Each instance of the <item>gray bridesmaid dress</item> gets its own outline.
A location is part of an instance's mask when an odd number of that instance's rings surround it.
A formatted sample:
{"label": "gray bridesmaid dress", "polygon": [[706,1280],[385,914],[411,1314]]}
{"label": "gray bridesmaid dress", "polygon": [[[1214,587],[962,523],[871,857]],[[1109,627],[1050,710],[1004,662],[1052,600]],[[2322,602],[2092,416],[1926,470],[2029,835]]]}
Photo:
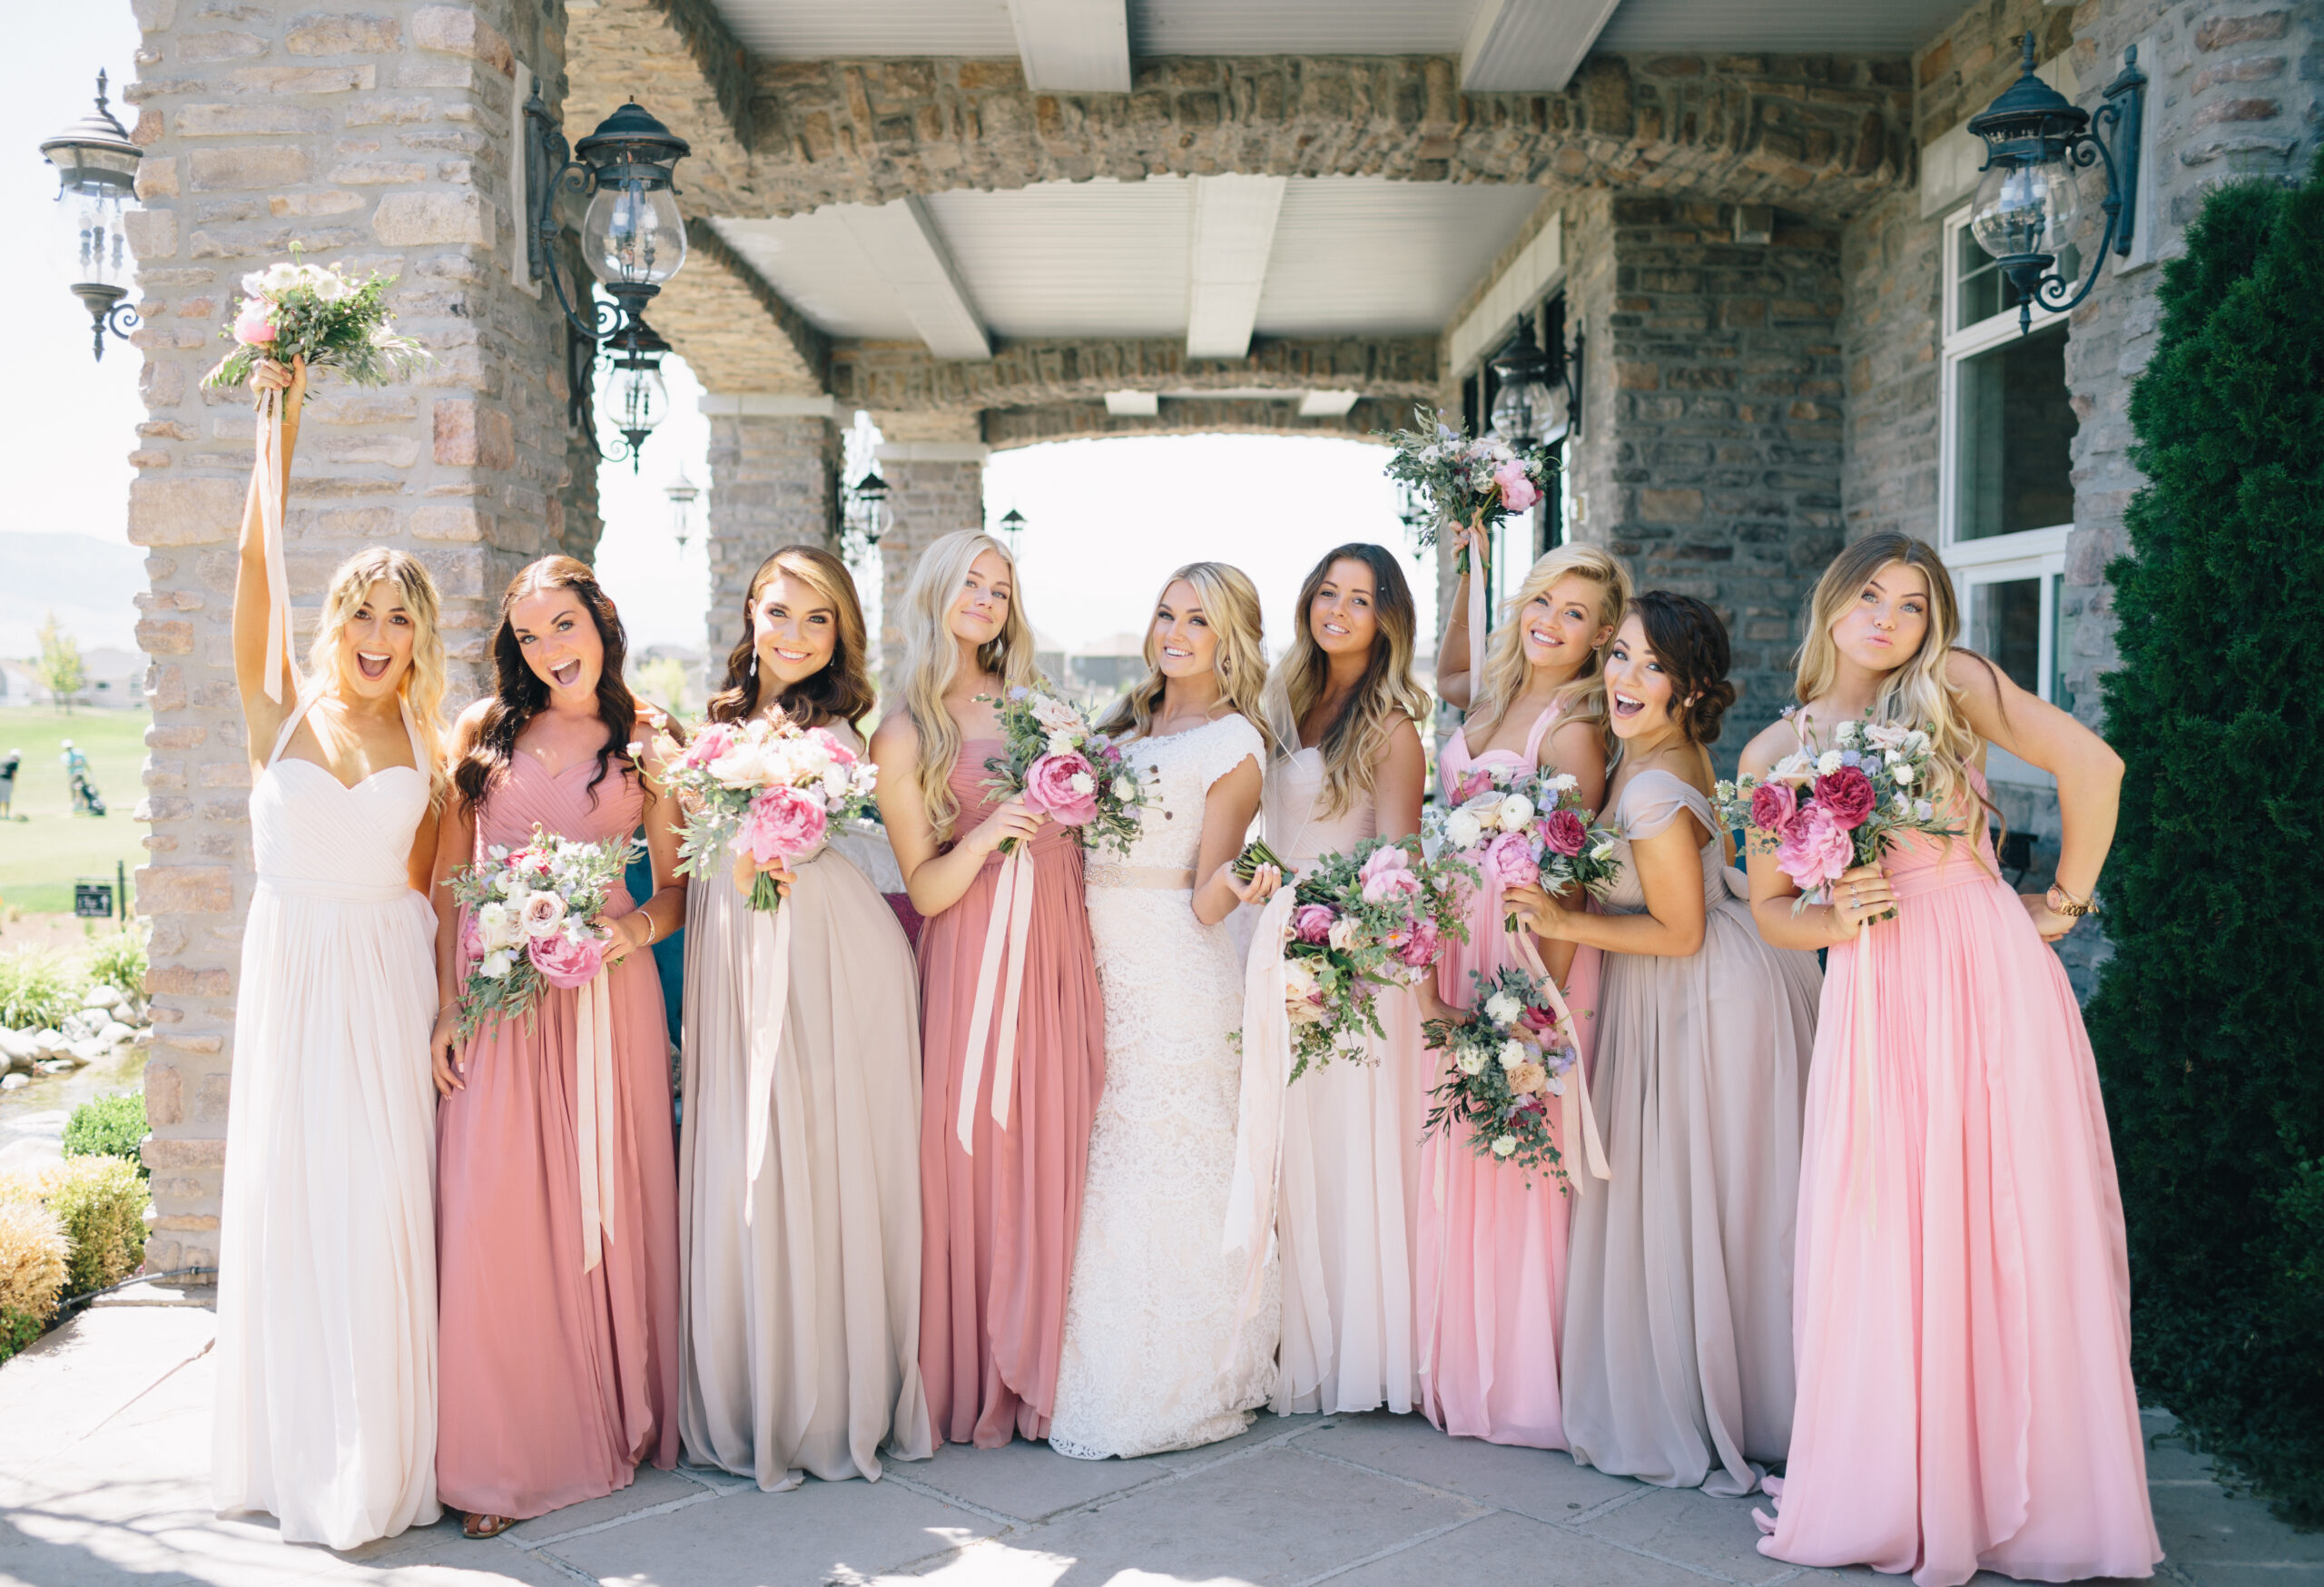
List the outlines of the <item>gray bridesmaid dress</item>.
{"label": "gray bridesmaid dress", "polygon": [[1660,1485],[1738,1496],[1756,1489],[1765,1465],[1787,1455],[1795,1390],[1791,1323],[1794,1235],[1806,1084],[1822,976],[1812,952],[1771,948],[1755,930],[1742,878],[1722,862],[1717,819],[1704,795],[1668,772],[1644,771],[1622,790],[1614,814],[1622,874],[1602,906],[1609,913],[1642,912],[1647,905],[1629,847],[1691,813],[1713,835],[1701,850],[1707,918],[1702,949],[1687,958],[1605,953],[1591,1094],[1614,1177],[1583,1182],[1572,1208],[1562,1365],[1566,1434],[1576,1462]]}

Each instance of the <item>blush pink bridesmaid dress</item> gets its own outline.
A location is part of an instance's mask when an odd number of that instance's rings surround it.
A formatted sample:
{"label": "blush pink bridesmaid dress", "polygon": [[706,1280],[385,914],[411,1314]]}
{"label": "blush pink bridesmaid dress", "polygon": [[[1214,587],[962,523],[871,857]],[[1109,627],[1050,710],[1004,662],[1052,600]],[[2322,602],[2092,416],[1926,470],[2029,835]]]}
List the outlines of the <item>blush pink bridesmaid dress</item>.
{"label": "blush pink bridesmaid dress", "polygon": [[[1417,1320],[1423,1410],[1431,1423],[1455,1435],[1539,1448],[1566,1448],[1558,1368],[1569,1217],[1567,1198],[1554,1180],[1478,1156],[1467,1138],[1431,1135],[1422,1148],[1418,1192]],[[1498,893],[1487,887],[1467,900],[1468,942],[1448,942],[1439,966],[1439,996],[1456,1008],[1473,1003],[1476,974],[1491,975],[1515,961]],[[1439,758],[1445,796],[1472,768],[1531,770],[1556,715],[1551,706],[1532,724],[1522,754],[1500,749],[1472,756],[1462,730],[1456,731]],[[1586,1076],[1592,1050],[1600,954],[1595,948],[1581,947],[1563,987]],[[1572,1148],[1561,1138],[1556,1141],[1571,1174],[1584,1172]]]}
{"label": "blush pink bridesmaid dress", "polygon": [[[442,1100],[438,1114],[438,1238],[441,1340],[438,1489],[444,1504],[472,1513],[527,1518],[629,1486],[641,1461],[669,1470],[678,1458],[679,1314],[677,1199],[668,1040],[660,983],[651,954],[638,951],[609,968],[615,1106],[595,1127],[614,1132],[615,1172],[600,1263],[586,1271],[576,1113],[576,991],[545,988],[531,1015],[482,1028],[462,1051],[466,1087]],[[521,752],[476,814],[476,848],[523,845],[537,822],[551,833],[590,842],[622,838],[638,829],[644,800],[636,777],[617,762],[593,793],[594,755],[554,774]],[[606,912],[617,917],[636,906],[617,888]]]}
{"label": "blush pink bridesmaid dress", "polygon": [[[1897,917],[1831,951],[1808,1089],[1797,1243],[1797,1395],[1787,1477],[1767,1483],[1779,1511],[1761,1552],[1799,1564],[1910,1572],[1920,1587],[1958,1587],[1982,1569],[2039,1582],[2148,1576],[2162,1555],[2150,1509],[2137,1402],[2129,1365],[2129,1285],[2119,1189],[2093,1053],[2064,971],[1996,870],[1981,809],[1969,805],[1974,846],[1912,835],[1890,851],[1886,868],[1899,900]],[[1857,1048],[1856,983],[1868,960],[1874,978],[1869,1064]]]}
{"label": "blush pink bridesmaid dress", "polygon": [[[991,1118],[997,1034],[989,1034],[977,1083],[971,1154],[955,1133],[968,1061],[968,1035],[1002,856],[990,855],[964,897],[925,922],[917,943],[922,1017],[921,1370],[936,1440],[992,1447],[1049,1435],[1063,1345],[1067,1290],[1079,1226],[1088,1144],[1104,1074],[1105,1025],[1086,906],[1082,853],[1071,831],[1051,822],[1032,841],[1034,889],[1006,1129]],[[959,811],[953,831],[971,832],[1000,801],[986,790],[985,759],[1003,747],[990,737],[966,740],[949,780]]]}

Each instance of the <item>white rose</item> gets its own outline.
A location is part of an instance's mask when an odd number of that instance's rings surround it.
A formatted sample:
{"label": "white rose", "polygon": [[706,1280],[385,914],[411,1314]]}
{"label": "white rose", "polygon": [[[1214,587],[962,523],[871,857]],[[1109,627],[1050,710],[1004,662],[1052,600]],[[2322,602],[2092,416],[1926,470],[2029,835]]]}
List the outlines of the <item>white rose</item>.
{"label": "white rose", "polygon": [[1345,952],[1354,947],[1358,936],[1357,922],[1344,914],[1334,921],[1327,932],[1327,941],[1333,949]]}
{"label": "white rose", "polygon": [[1472,1077],[1480,1073],[1484,1066],[1485,1057],[1482,1051],[1472,1048],[1463,1048],[1458,1054],[1456,1063],[1462,1073]]}
{"label": "white rose", "polygon": [[507,902],[488,902],[478,910],[477,918],[480,938],[487,954],[516,946],[520,937],[515,923],[514,912]]}
{"label": "white rose", "polygon": [[1842,753],[1836,749],[1824,752],[1817,760],[1815,768],[1817,775],[1828,775],[1842,768],[1843,763]]}
{"label": "white rose", "polygon": [[505,979],[512,972],[514,960],[511,953],[506,950],[487,954],[478,966],[478,972],[487,978],[497,981]]}
{"label": "white rose", "polygon": [[1496,1158],[1505,1158],[1512,1155],[1517,1147],[1516,1138],[1512,1135],[1503,1135],[1495,1138],[1492,1144],[1492,1151]]}
{"label": "white rose", "polygon": [[1898,760],[1892,760],[1888,768],[1892,779],[1900,785],[1908,786],[1915,781],[1915,772],[1909,763]]}
{"label": "white rose", "polygon": [[1504,832],[1521,831],[1534,817],[1535,808],[1531,802],[1521,794],[1510,794],[1502,800],[1497,813],[1499,825]]}
{"label": "white rose", "polygon": [[1455,849],[1465,850],[1475,846],[1482,838],[1482,826],[1477,816],[1466,809],[1454,811],[1446,820],[1444,831],[1446,839]]}
{"label": "white rose", "polygon": [[1484,1014],[1496,1024],[1511,1024],[1516,1021],[1522,1013],[1523,1006],[1519,1000],[1506,993],[1496,992],[1488,999],[1484,1006]]}
{"label": "white rose", "polygon": [[726,788],[737,790],[756,789],[768,781],[767,752],[763,745],[746,741],[737,744],[709,764],[706,769],[713,780]]}
{"label": "white rose", "polygon": [[1500,1063],[1504,1070],[1513,1070],[1521,1064],[1531,1060],[1531,1050],[1523,1043],[1513,1039],[1504,1040],[1498,1055]]}

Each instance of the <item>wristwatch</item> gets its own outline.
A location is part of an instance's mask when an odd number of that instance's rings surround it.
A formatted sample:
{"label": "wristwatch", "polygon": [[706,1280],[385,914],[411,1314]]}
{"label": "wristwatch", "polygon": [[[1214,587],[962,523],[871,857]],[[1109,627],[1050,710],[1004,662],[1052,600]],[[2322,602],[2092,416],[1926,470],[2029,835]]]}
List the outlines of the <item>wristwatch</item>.
{"label": "wristwatch", "polygon": [[2094,898],[2087,900],[2077,898],[2053,881],[2045,894],[2045,904],[2053,912],[2073,917],[2079,917],[2101,912]]}

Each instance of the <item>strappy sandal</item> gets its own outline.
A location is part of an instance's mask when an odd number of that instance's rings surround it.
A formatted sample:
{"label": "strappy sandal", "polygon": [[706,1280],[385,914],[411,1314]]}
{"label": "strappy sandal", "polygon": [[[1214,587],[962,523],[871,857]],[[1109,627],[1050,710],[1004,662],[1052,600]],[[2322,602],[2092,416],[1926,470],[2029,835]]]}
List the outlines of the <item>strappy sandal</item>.
{"label": "strappy sandal", "polygon": [[462,1536],[474,1540],[483,1540],[496,1537],[518,1523],[518,1518],[508,1516],[497,1516],[469,1513],[463,1523]]}

